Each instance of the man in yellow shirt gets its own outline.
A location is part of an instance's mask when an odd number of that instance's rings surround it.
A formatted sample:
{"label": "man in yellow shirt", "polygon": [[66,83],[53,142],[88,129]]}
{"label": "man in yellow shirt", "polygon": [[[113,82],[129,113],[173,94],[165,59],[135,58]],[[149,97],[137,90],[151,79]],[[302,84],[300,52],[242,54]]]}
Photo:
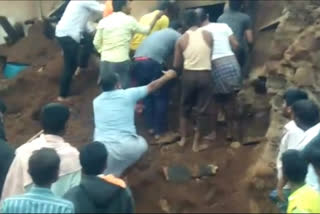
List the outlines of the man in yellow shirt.
{"label": "man in yellow shirt", "polygon": [[105,71],[118,73],[120,80],[121,86],[125,88],[129,87],[130,81],[129,75],[130,65],[130,56],[129,58],[130,43],[132,36],[136,33],[148,34],[153,27],[162,15],[162,12],[155,16],[153,21],[148,25],[143,25],[137,22],[133,17],[129,15],[131,12],[131,8],[128,0],[112,0],[113,13],[103,18],[99,23],[97,27],[97,31],[95,35],[93,43],[96,49],[101,56],[100,73]]}
{"label": "man in yellow shirt", "polygon": [[[168,2],[170,1],[164,0],[160,5],[158,9],[141,17],[139,23],[143,25],[150,25],[150,24],[158,14],[159,14],[162,10],[164,15],[158,20],[152,29],[149,34],[169,27],[170,22],[168,16],[170,8],[171,7],[173,3]],[[133,38],[131,42],[131,47],[130,47],[133,52],[137,49],[142,42],[148,35],[137,33]]]}
{"label": "man in yellow shirt", "polygon": [[287,150],[282,156],[281,161],[282,159],[283,168],[282,168],[285,179],[289,182],[291,189],[292,194],[288,197],[288,206],[287,213],[320,213],[320,193],[315,190],[311,187],[306,184],[305,181],[308,170],[308,164],[299,151],[295,150]]}

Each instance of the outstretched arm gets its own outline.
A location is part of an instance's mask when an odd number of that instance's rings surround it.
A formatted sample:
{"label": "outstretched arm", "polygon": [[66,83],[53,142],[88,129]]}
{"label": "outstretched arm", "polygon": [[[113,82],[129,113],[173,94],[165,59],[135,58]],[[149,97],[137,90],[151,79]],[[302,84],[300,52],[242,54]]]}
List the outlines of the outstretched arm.
{"label": "outstretched arm", "polygon": [[177,77],[177,75],[175,71],[174,70],[170,70],[166,72],[165,71],[163,76],[147,85],[148,94],[149,94],[161,88],[164,84],[173,79]]}

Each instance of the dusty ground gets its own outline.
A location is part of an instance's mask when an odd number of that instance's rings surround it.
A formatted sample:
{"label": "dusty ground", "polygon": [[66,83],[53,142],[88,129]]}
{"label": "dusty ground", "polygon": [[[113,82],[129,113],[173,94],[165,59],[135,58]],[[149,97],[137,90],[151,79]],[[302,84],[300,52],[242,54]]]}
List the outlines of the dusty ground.
{"label": "dusty ground", "polygon": [[[196,154],[192,152],[190,142],[184,149],[174,145],[163,147],[151,146],[147,155],[129,175],[129,180],[136,200],[138,212],[162,212],[159,203],[160,199],[166,199],[173,212],[249,212],[248,193],[244,182],[246,170],[251,163],[257,159],[259,147],[251,146],[243,146],[238,149],[232,149],[229,142],[224,141],[224,129],[222,125],[218,131],[219,135],[218,139],[207,151]],[[42,25],[34,25],[29,38],[25,38],[17,44],[11,48],[1,47],[0,55],[8,56],[8,61],[15,62],[28,63],[32,66],[13,81],[2,80],[0,96],[7,104],[9,109],[6,119],[6,126],[8,138],[12,145],[17,146],[25,142],[40,130],[38,119],[41,106],[54,100],[58,92],[58,83],[62,65],[61,53],[55,41],[50,41],[41,36]],[[100,93],[96,85],[97,72],[95,67],[91,64],[92,72],[81,75],[74,81],[72,93],[74,97],[70,105],[72,109],[72,115],[66,136],[67,140],[76,147],[91,142],[93,129],[92,99]],[[214,163],[220,167],[216,176],[198,181],[193,181],[182,184],[174,184],[166,182],[161,172],[161,166],[169,166],[178,163],[185,163],[189,165],[203,163]],[[268,114],[260,113],[247,120],[245,124],[248,130],[254,129],[255,134],[263,135],[267,127]],[[177,115],[178,109],[177,90],[174,90],[176,95],[172,97],[173,103],[170,108],[171,128],[177,131]],[[150,138],[145,132],[141,116],[137,116],[137,124],[139,132],[148,139]],[[210,126],[210,121],[208,121],[208,131]]]}
{"label": "dusty ground", "polygon": [[[207,151],[196,154],[191,151],[191,142],[184,149],[174,145],[163,147],[151,146],[147,155],[129,174],[128,178],[136,201],[138,212],[161,212],[162,210],[159,204],[160,199],[165,199],[173,212],[250,212],[249,198],[253,196],[248,191],[246,179],[247,175],[247,170],[257,159],[264,145],[243,146],[238,149],[232,149],[229,142],[224,139],[225,133],[225,126],[220,126],[218,133],[218,139]],[[12,145],[18,146],[25,142],[40,130],[38,119],[40,107],[45,104],[51,102],[57,97],[59,78],[62,66],[61,50],[55,42],[45,39],[42,35],[42,25],[33,26],[29,37],[22,40],[14,46],[9,48],[4,46],[0,47],[0,55],[8,56],[8,61],[13,62],[27,63],[31,65],[29,69],[23,72],[19,77],[12,81],[0,80],[0,96],[7,104],[9,109],[6,119],[6,127],[9,140]],[[91,65],[92,71],[75,78],[72,88],[73,102],[69,105],[73,110],[66,137],[69,142],[77,147],[92,141],[93,123],[92,101],[100,92],[96,85],[97,70],[93,63]],[[220,167],[216,176],[198,181],[192,181],[182,184],[175,184],[166,182],[161,172],[161,167],[184,163],[190,166],[201,163],[213,163]],[[264,112],[259,112],[246,119],[244,126],[245,135],[264,135],[268,125],[268,115]],[[253,67],[261,66],[268,56],[267,50],[268,43],[264,42],[271,40],[272,32],[266,32],[259,35],[253,55]],[[272,18],[276,17],[279,12],[279,8],[275,6],[275,1],[261,1],[262,6],[257,11],[256,27],[266,23]],[[178,96],[178,90],[175,88],[172,99],[173,103],[170,107],[170,125],[172,130],[177,130]],[[150,136],[146,134],[142,118],[138,115],[136,119],[139,132],[150,141]],[[264,206],[270,206],[269,201],[263,201]],[[210,116],[208,116],[208,132],[210,128]],[[263,15],[266,11],[271,13],[267,16]]]}

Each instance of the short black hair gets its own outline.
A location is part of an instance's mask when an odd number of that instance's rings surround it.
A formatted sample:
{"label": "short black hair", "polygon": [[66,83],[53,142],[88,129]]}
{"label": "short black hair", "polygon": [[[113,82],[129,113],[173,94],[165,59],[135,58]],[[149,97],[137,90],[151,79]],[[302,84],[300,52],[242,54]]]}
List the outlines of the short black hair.
{"label": "short black hair", "polygon": [[174,20],[176,21],[172,21],[171,20],[170,25],[169,27],[175,30],[178,30],[179,28],[183,28],[182,24],[181,23],[181,22]]}
{"label": "short black hair", "polygon": [[306,161],[312,164],[315,168],[320,169],[320,132],[316,137],[315,136],[302,151],[303,156]]}
{"label": "short black hair", "polygon": [[112,0],[113,10],[115,12],[123,11],[122,10],[125,5],[126,6],[128,0]]}
{"label": "short black hair", "polygon": [[99,142],[94,142],[89,144],[88,144],[81,148],[80,153],[80,161],[82,168],[83,173],[87,175],[97,175],[101,174],[105,170],[107,162],[107,157],[108,155],[106,147],[101,143]]}
{"label": "short black hair", "polygon": [[200,19],[197,13],[196,13],[195,9],[187,9],[184,13],[184,21],[187,28],[189,28],[195,26],[200,26],[201,22],[200,23]]}
{"label": "short black hair", "polygon": [[29,173],[34,183],[35,184],[40,186],[47,185],[54,183],[58,177],[60,165],[60,158],[56,151],[53,149],[47,148],[43,148],[41,149],[33,152],[33,153],[30,158],[28,163],[29,169]]}
{"label": "short black hair", "polygon": [[243,3],[243,0],[229,0],[229,7],[231,10],[238,11],[240,10]]}
{"label": "short black hair", "polygon": [[170,0],[162,0],[159,4],[159,5],[158,9],[163,11],[166,10],[167,10],[171,7],[172,3],[170,2],[168,1]]}
{"label": "short black hair", "polygon": [[283,167],[282,169],[284,174],[290,182],[299,183],[303,183],[305,180],[308,170],[308,164],[299,151],[295,150],[286,150],[288,151],[284,152],[281,158],[282,163]]}
{"label": "short black hair", "polygon": [[288,107],[293,105],[296,102],[300,100],[303,100],[308,99],[308,94],[300,89],[292,88],[286,91],[283,96],[284,100],[285,100]]}
{"label": "short black hair", "polygon": [[58,103],[51,103],[44,106],[41,111],[41,121],[42,129],[43,127],[45,133],[50,134],[57,134],[65,129],[65,127],[70,115],[70,112],[68,107],[62,104]]}
{"label": "short black hair", "polygon": [[206,13],[206,11],[202,8],[197,8],[196,11],[199,17],[201,23],[208,19],[208,13]]}
{"label": "short black hair", "polygon": [[294,115],[295,119],[297,119],[301,125],[307,128],[310,128],[319,123],[319,111],[318,107],[315,103],[310,100],[301,100],[294,103],[291,108]]}
{"label": "short black hair", "polygon": [[6,113],[7,109],[7,108],[3,100],[1,98],[0,100],[0,111],[2,114]]}
{"label": "short black hair", "polygon": [[116,73],[108,71],[104,71],[106,72],[102,72],[100,76],[101,78],[100,85],[104,92],[105,91],[109,91],[114,90],[115,87],[119,81],[119,77]]}

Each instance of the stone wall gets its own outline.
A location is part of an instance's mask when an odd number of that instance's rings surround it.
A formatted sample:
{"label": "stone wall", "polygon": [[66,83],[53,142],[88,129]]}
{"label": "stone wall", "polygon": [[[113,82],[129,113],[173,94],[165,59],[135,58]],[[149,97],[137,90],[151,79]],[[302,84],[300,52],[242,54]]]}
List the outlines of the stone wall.
{"label": "stone wall", "polygon": [[[282,96],[287,89],[293,87],[301,88],[307,92],[312,100],[313,100],[320,106],[320,43],[320,2],[311,0],[301,1],[290,0],[285,2],[285,8],[282,13],[283,17],[274,34],[271,47],[271,55],[263,67],[253,71],[252,77],[263,76],[267,77],[267,83],[268,97],[270,97],[270,125],[266,135],[267,139],[267,143],[263,146],[259,160],[249,170],[249,185],[252,190],[253,195],[258,192],[262,193],[262,190],[269,191],[274,185],[275,179],[274,174],[275,160],[282,135],[283,126],[288,122],[281,114],[281,109],[283,102]],[[260,201],[256,199],[252,199],[252,212],[268,212]]]}

